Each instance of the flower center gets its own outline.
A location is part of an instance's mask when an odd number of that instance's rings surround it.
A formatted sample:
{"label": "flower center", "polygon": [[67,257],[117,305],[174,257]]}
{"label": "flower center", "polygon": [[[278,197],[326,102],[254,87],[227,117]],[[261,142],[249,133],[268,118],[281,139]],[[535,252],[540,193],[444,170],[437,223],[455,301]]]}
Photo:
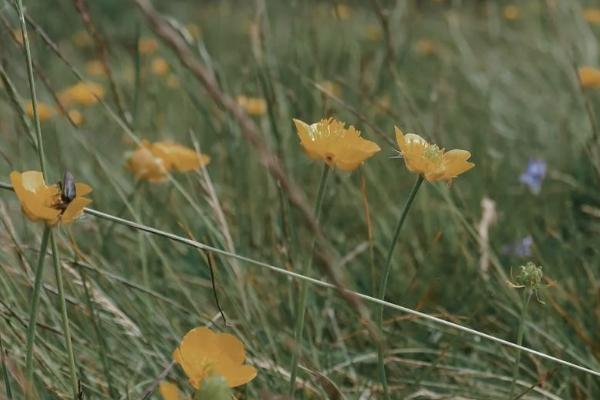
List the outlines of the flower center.
{"label": "flower center", "polygon": [[434,162],[440,162],[442,159],[443,154],[443,150],[438,147],[437,145],[433,144],[428,146],[427,147],[423,153],[426,158]]}
{"label": "flower center", "polygon": [[328,152],[329,153],[325,153],[325,161],[329,164],[331,164],[333,161],[335,157],[336,156],[332,153]]}

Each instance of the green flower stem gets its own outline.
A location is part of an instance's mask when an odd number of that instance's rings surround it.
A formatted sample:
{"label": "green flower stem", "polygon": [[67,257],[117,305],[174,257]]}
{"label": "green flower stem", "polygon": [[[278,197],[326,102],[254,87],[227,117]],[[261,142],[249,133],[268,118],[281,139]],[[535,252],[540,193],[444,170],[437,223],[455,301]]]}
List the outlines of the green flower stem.
{"label": "green flower stem", "polygon": [[58,248],[54,235],[51,232],[50,236],[55,274],[61,309],[61,313],[63,328],[63,333],[65,340],[65,344],[69,359],[69,365],[70,377],[73,394],[73,399],[77,399],[79,391],[78,386],[78,381],[75,363],[74,353],[72,343],[69,322],[69,318],[67,312],[67,307],[65,297],[63,281]]}
{"label": "green flower stem", "polygon": [[[405,204],[399,220],[391,243],[390,244],[384,266],[384,269],[379,288],[378,299],[384,300],[390,273],[391,271],[391,262],[396,244],[398,240],[402,227],[406,219],[409,210],[424,179],[422,175],[420,175],[414,185]],[[378,371],[380,376],[380,380],[383,387],[385,399],[390,400],[389,390],[387,382],[384,359],[385,357],[383,344],[378,345]],[[384,309],[383,305],[379,305],[377,312],[377,324],[378,328],[382,333],[383,329],[383,313]]]}
{"label": "green flower stem", "polygon": [[[300,286],[300,297],[296,309],[296,317],[294,335],[294,342],[296,347],[293,351],[291,364],[289,393],[291,398],[294,398],[295,385],[298,369],[298,361],[305,318],[305,311],[307,298],[308,286],[307,282],[303,281]],[[320,217],[323,199],[325,191],[326,183],[330,170],[329,166],[325,164],[321,177],[318,190],[314,208],[315,217],[318,223]],[[304,270],[304,274],[308,274],[312,268],[313,259],[316,246],[316,239],[312,241],[311,251],[308,257],[306,269]]]}
{"label": "green flower stem", "polygon": [[[521,346],[523,341],[525,323],[527,311],[533,292],[531,289],[527,289],[523,292],[522,301],[522,308],[519,322],[517,342],[518,345]],[[513,399],[520,364],[521,350],[517,348],[517,352],[513,368],[511,387],[509,399]]]}
{"label": "green flower stem", "polygon": [[45,157],[42,136],[41,127],[37,107],[37,99],[33,69],[33,65],[29,40],[28,37],[24,14],[22,0],[17,0],[17,6],[19,15],[20,25],[23,37],[23,41],[25,49],[29,85],[32,104],[33,117],[35,122],[35,126],[37,143],[36,142],[42,176],[46,179]]}
{"label": "green flower stem", "polygon": [[38,261],[35,274],[33,291],[29,316],[29,320],[27,330],[26,353],[26,371],[27,397],[29,398],[33,397],[34,380],[33,379],[33,348],[35,337],[36,323],[39,306],[43,277],[44,261],[51,229],[50,227],[45,227],[43,234],[38,257]]}

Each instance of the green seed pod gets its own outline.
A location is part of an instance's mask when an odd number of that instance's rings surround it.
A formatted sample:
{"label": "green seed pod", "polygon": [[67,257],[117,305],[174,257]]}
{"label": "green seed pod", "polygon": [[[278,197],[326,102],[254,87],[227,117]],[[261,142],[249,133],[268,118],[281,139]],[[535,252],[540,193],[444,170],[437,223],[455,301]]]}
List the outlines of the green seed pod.
{"label": "green seed pod", "polygon": [[200,388],[196,393],[193,400],[231,400],[233,395],[232,390],[228,386],[224,378],[220,376],[212,376],[204,380]]}
{"label": "green seed pod", "polygon": [[520,266],[520,270],[515,279],[516,283],[519,285],[529,289],[537,289],[541,283],[543,276],[542,267],[536,265],[532,262],[529,262],[525,265]]}

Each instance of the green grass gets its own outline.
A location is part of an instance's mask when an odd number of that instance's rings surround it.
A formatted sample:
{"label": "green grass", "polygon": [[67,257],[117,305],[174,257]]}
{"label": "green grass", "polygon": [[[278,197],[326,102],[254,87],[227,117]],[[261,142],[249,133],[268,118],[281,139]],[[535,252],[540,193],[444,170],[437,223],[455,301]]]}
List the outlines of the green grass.
{"label": "green grass", "polygon": [[[592,122],[600,109],[600,90],[580,90],[575,67],[582,65],[600,66],[600,26],[584,22],[581,10],[592,1],[520,1],[521,18],[511,22],[503,18],[504,1],[380,2],[389,15],[393,56],[386,59],[386,39],[370,40],[366,33],[380,26],[371,2],[352,2],[348,20],[334,16],[334,1],[269,1],[252,2],[210,1],[153,2],[180,27],[193,23],[202,28],[202,37],[190,46],[197,59],[214,72],[226,94],[264,97],[270,113],[253,119],[262,138],[313,204],[323,165],[307,158],[300,146],[291,118],[313,122],[330,115],[358,127],[366,138],[377,142],[383,150],[353,173],[332,172],[328,178],[320,221],[336,271],[350,289],[375,297],[396,223],[415,178],[395,155],[394,124],[446,147],[469,149],[477,166],[449,185],[425,182],[416,197],[394,253],[386,300],[516,342],[521,293],[506,283],[514,269],[530,260],[544,267],[544,286],[529,305],[523,345],[600,372],[599,300],[600,156]],[[105,36],[110,50],[108,58],[130,125],[121,120],[106,78],[92,78],[105,86],[104,103],[81,109],[86,122],[77,129],[60,115],[41,123],[48,181],[59,181],[65,168],[94,188],[92,208],[295,272],[303,272],[315,238],[304,219],[266,169],[234,118],[213,102],[207,92],[164,42],[160,41],[132,2],[89,0],[93,22]],[[228,322],[225,327],[215,303],[206,251],[87,214],[73,225],[56,229],[77,371],[87,398],[139,399],[171,361],[171,353],[187,330],[202,324],[237,335],[245,344],[250,362],[259,368],[258,378],[235,392],[238,399],[266,399],[287,393],[300,281],[225,254],[213,254],[217,293]],[[509,398],[515,350],[423,319],[386,308],[383,334],[387,350],[387,377],[393,398],[453,398],[504,399]],[[299,375],[306,388],[296,391],[296,398],[327,398],[338,389],[347,399],[383,398],[377,367],[377,345],[356,310],[337,291],[309,284]],[[6,356],[1,361],[0,397],[23,398],[26,337],[34,273],[44,226],[26,221],[12,191],[0,191],[0,342]],[[53,93],[78,81],[73,69],[86,76],[85,63],[96,58],[94,48],[76,48],[70,37],[85,29],[71,1],[24,0],[27,14],[57,44],[65,64],[29,26],[38,100],[53,104]],[[6,182],[12,170],[40,169],[33,123],[14,102],[30,99],[25,56],[0,20],[3,89],[0,93],[0,181]],[[34,361],[37,391],[43,399],[71,397],[69,358],[64,342],[59,298],[51,258],[47,256],[35,341]],[[155,140],[173,139],[212,156],[206,171],[215,191],[212,198],[204,173],[176,174],[167,183],[138,185],[124,166],[127,151],[134,150],[133,137]],[[516,393],[531,389],[524,398],[591,399],[600,397],[599,378],[522,352]],[[490,266],[483,273],[478,229],[484,197],[494,200],[498,219],[489,228]],[[519,183],[519,176],[533,157],[548,161],[548,174],[538,196]],[[181,87],[169,88],[166,78],[150,74],[151,59],[159,55],[167,60]],[[502,247],[528,235],[534,238],[533,254],[526,259],[502,253]],[[139,55],[135,50],[136,37],[155,37],[161,44],[155,55]],[[18,16],[10,0],[4,0],[1,15],[11,31],[18,28]],[[167,375],[183,390],[192,393],[182,370],[176,366]],[[328,282],[322,257],[316,257],[309,275]],[[422,55],[415,48],[421,38],[435,42],[434,54]],[[337,83],[341,93],[331,97],[316,85],[327,80]],[[251,23],[261,26],[261,41],[254,41],[248,31]],[[363,302],[374,321],[378,306]],[[363,207],[368,202],[372,241]],[[388,110],[379,104],[384,97],[390,100]]]}

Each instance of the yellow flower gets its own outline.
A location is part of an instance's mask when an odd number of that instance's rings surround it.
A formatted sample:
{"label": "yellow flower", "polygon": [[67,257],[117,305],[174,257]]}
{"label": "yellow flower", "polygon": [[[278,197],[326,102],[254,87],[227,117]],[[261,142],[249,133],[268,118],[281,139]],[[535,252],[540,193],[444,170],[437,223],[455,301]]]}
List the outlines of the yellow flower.
{"label": "yellow flower", "polygon": [[341,90],[340,86],[336,83],[332,81],[328,80],[326,80],[318,82],[318,84],[325,93],[333,96],[338,97],[341,95]]}
{"label": "yellow flower", "polygon": [[10,175],[11,183],[20,202],[23,212],[28,219],[35,222],[41,220],[45,222],[49,226],[53,226],[59,223],[68,224],[72,222],[82,214],[83,209],[92,201],[84,196],[92,191],[91,187],[83,183],[75,183],[76,193],[75,198],[70,201],[63,199],[61,195],[61,191],[58,184],[46,186],[42,173],[38,171],[27,171],[23,172],[13,171]]}
{"label": "yellow flower", "polygon": [[380,26],[376,24],[369,24],[367,26],[364,34],[367,39],[374,42],[379,41],[383,37],[383,33]]}
{"label": "yellow flower", "polygon": [[152,60],[151,66],[151,70],[154,75],[162,76],[167,74],[169,71],[169,66],[165,59],[161,57],[157,57]]}
{"label": "yellow flower", "polygon": [[[37,111],[40,122],[43,122],[51,118],[56,115],[56,110],[48,104],[37,101]],[[33,105],[31,101],[28,101],[25,105],[25,112],[29,117],[33,118]]]}
{"label": "yellow flower", "polygon": [[176,89],[180,87],[180,82],[177,76],[173,74],[171,74],[167,77],[166,82],[167,86],[172,89]]}
{"label": "yellow flower", "polygon": [[164,400],[181,400],[185,397],[180,393],[179,389],[176,384],[166,381],[162,381],[159,386],[159,391]]}
{"label": "yellow flower", "polygon": [[248,383],[256,377],[257,371],[253,366],[243,364],[246,357],[243,343],[234,336],[230,334],[217,333],[205,327],[200,327],[191,330],[184,336],[179,346],[173,353],[173,358],[183,369],[193,387],[199,389],[206,378],[215,375],[223,377],[229,387],[236,387]]}
{"label": "yellow flower", "polygon": [[578,74],[581,85],[585,88],[600,88],[600,69],[589,66],[583,66],[578,69]]}
{"label": "yellow flower", "polygon": [[350,6],[346,4],[342,4],[340,3],[335,6],[334,12],[334,16],[339,18],[341,20],[347,20],[351,18],[352,10]]}
{"label": "yellow flower", "polygon": [[130,154],[126,163],[127,168],[132,171],[136,179],[146,180],[150,182],[160,182],[166,180],[169,171],[174,170],[181,172],[187,172],[195,170],[209,163],[211,158],[204,154],[199,153],[190,148],[166,141],[153,143],[143,140],[135,151]]}
{"label": "yellow flower", "polygon": [[92,37],[89,35],[87,31],[80,31],[73,35],[71,39],[74,45],[78,47],[84,48],[85,47],[91,47],[93,43]]}
{"label": "yellow flower", "polygon": [[185,27],[190,34],[194,39],[199,39],[202,35],[202,29],[197,25],[193,23],[188,23],[190,24],[186,24]]}
{"label": "yellow flower", "polygon": [[262,98],[254,97],[238,96],[236,99],[238,104],[250,115],[255,116],[261,116],[265,114],[267,110],[267,105],[266,101]]}
{"label": "yellow flower", "polygon": [[519,19],[521,14],[520,10],[517,6],[513,5],[508,5],[504,7],[503,11],[503,15],[506,20],[513,21]]}
{"label": "yellow flower", "polygon": [[155,39],[151,38],[141,38],[139,41],[138,46],[138,50],[140,54],[145,55],[154,53],[158,48],[158,43]]}
{"label": "yellow flower", "polygon": [[75,103],[86,106],[90,106],[96,104],[104,95],[104,88],[99,84],[89,81],[82,81],[60,92],[58,96],[61,103],[65,107]]}
{"label": "yellow flower", "polygon": [[91,76],[97,77],[101,77],[106,75],[106,72],[104,66],[101,61],[97,60],[94,60],[87,62],[85,66],[86,72]]}
{"label": "yellow flower", "polygon": [[421,38],[416,42],[415,47],[416,52],[421,55],[425,56],[429,56],[433,54],[437,51],[437,46],[435,42],[429,39],[425,38]]}
{"label": "yellow flower", "polygon": [[78,110],[74,109],[67,111],[68,117],[73,124],[78,127],[82,125],[84,121],[84,118],[82,114]]}
{"label": "yellow flower", "polygon": [[600,24],[600,8],[586,8],[583,13],[584,19],[588,22],[596,24]]}
{"label": "yellow flower", "polygon": [[127,168],[132,172],[137,180],[146,180],[150,182],[160,182],[166,180],[168,171],[162,159],[153,154],[151,150],[151,144],[143,140],[139,147],[133,152],[129,156],[126,163]]}
{"label": "yellow flower", "polygon": [[202,167],[210,162],[210,157],[204,154],[199,153],[194,150],[178,144],[167,141],[157,142],[152,145],[152,153],[163,160],[167,169],[173,169],[179,172],[187,172],[195,170]]}
{"label": "yellow flower", "polygon": [[334,167],[343,171],[352,171],[358,167],[361,163],[372,156],[381,149],[376,143],[362,138],[359,131],[351,126],[346,129],[345,124],[334,119],[329,119],[324,119],[316,123],[309,125],[302,121],[297,119],[293,119],[303,147],[308,156],[312,159],[325,161],[330,167]]}
{"label": "yellow flower", "polygon": [[447,152],[440,148],[434,144],[430,144],[420,136],[412,133],[404,135],[402,131],[397,127],[395,127],[396,139],[408,170],[421,175],[430,182],[439,181],[448,181],[469,170],[476,165],[468,161],[471,155],[469,151],[456,149]]}

